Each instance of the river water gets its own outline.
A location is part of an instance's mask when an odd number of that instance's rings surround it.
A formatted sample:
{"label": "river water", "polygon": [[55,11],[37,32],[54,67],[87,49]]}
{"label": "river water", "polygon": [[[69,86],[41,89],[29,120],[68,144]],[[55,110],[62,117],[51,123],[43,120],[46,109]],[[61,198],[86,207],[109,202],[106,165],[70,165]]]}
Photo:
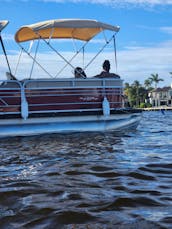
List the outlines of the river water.
{"label": "river water", "polygon": [[172,112],[165,111],[165,115],[160,112],[146,112],[144,113],[140,124],[136,130],[123,133],[95,133],[63,135],[54,135],[5,139],[0,139],[0,228],[11,229],[27,228],[36,229],[62,228],[67,229],[104,229],[123,228],[127,229],[172,228]]}

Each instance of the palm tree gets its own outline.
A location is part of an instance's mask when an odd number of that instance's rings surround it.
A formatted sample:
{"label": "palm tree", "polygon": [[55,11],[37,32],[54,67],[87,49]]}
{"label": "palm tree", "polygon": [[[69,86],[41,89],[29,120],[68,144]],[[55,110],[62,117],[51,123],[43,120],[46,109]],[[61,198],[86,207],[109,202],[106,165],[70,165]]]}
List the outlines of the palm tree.
{"label": "palm tree", "polygon": [[146,79],[144,82],[145,88],[148,89],[151,85],[152,83],[150,79]]}
{"label": "palm tree", "polygon": [[136,91],[136,106],[139,106],[139,102],[140,104],[139,99],[139,89],[141,85],[139,81],[137,80],[136,80],[132,83],[134,84],[132,84]]}
{"label": "palm tree", "polygon": [[130,84],[126,82],[124,86],[125,88],[129,88],[130,86]]}
{"label": "palm tree", "polygon": [[157,73],[155,74],[151,74],[151,77],[149,79],[150,81],[155,83],[155,90],[157,88],[157,84],[161,81],[164,81],[164,79],[159,78],[158,74]]}

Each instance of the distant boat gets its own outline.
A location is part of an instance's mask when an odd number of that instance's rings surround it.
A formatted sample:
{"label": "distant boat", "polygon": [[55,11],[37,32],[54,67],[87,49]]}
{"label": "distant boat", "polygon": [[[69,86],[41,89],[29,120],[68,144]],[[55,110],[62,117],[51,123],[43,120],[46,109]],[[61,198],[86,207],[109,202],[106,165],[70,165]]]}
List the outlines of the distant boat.
{"label": "distant boat", "polygon": [[[79,78],[71,77],[70,73],[68,78],[55,78],[33,79],[24,79],[20,81],[13,76],[10,67],[7,76],[7,80],[1,81],[0,90],[0,137],[21,136],[55,133],[66,133],[92,131],[120,131],[126,129],[136,128],[141,118],[141,111],[136,109],[129,109],[124,107],[123,96],[123,83],[122,79],[110,76],[105,78],[86,77],[84,70],[86,68],[76,68],[72,65],[72,61],[78,53],[78,50],[70,61],[63,57],[52,45],[50,41],[53,39],[71,39],[84,42],[83,46],[79,51],[85,49],[85,44],[92,40],[98,34],[107,30],[112,33],[112,37],[106,42],[101,51],[112,41],[115,41],[115,34],[119,31],[119,27],[99,22],[94,20],[65,19],[63,20],[53,20],[45,21],[30,25],[23,26],[15,33],[15,39],[21,48],[21,50],[26,52],[33,61],[31,72],[36,64],[49,75],[48,71],[40,64],[36,58],[38,47],[36,49],[34,57],[26,50],[23,44],[30,41],[38,42],[42,41],[54,51],[63,60],[65,64],[69,66],[78,74]],[[6,26],[7,22],[0,21],[0,32]],[[90,63],[97,57],[95,55]]]}

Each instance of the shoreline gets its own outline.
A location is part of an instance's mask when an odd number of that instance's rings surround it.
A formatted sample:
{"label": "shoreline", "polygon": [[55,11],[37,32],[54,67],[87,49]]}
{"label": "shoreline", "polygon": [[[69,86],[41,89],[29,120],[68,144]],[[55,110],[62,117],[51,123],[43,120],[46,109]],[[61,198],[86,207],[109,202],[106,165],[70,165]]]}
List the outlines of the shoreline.
{"label": "shoreline", "polygon": [[172,107],[164,106],[160,106],[156,107],[144,108],[143,107],[143,111],[155,111],[168,110],[172,110]]}

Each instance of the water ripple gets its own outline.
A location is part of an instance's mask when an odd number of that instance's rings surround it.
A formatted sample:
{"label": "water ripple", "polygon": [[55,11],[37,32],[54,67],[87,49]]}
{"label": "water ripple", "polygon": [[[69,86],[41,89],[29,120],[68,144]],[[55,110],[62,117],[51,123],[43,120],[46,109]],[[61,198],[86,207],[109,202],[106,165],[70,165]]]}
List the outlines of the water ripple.
{"label": "water ripple", "polygon": [[137,130],[118,133],[96,133],[82,134],[50,135],[31,137],[6,139],[0,140],[0,228],[9,229],[27,228],[38,229],[50,228],[79,229],[108,229],[119,228],[136,229],[155,228],[172,228],[172,219],[171,215],[172,209],[172,162],[172,112],[165,112],[165,116],[159,112],[145,112],[141,122]]}

